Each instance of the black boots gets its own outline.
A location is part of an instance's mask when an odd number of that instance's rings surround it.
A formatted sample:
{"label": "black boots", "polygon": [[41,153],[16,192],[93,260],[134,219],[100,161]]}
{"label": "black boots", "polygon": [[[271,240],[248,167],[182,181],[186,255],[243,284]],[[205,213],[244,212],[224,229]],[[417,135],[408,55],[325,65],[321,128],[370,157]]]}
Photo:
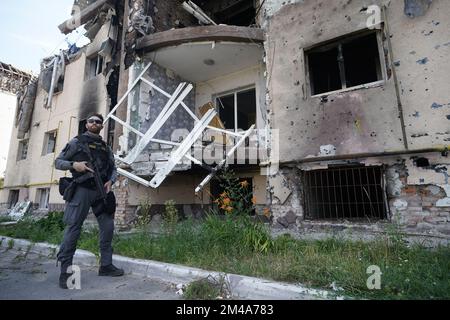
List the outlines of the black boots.
{"label": "black boots", "polygon": [[67,282],[68,278],[73,274],[71,273],[61,273],[59,279],[59,287],[63,289],[68,289]]}
{"label": "black boots", "polygon": [[123,276],[124,274],[124,270],[116,267],[112,264],[111,264],[107,266],[102,266],[99,268],[99,272],[98,275],[101,276],[109,276],[114,277]]}

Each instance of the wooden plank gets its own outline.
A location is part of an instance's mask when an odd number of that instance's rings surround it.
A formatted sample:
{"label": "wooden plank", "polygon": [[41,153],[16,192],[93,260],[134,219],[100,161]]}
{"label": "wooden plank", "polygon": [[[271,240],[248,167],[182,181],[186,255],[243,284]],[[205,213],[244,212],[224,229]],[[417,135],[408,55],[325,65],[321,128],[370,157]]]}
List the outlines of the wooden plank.
{"label": "wooden plank", "polygon": [[103,5],[111,1],[112,0],[98,0],[80,12],[80,13],[76,14],[61,24],[58,27],[62,33],[67,34],[71,32],[80,26],[86,23],[90,20],[95,17],[95,16]]}
{"label": "wooden plank", "polygon": [[265,40],[263,31],[259,28],[254,28],[235,26],[220,25],[216,26],[206,26],[190,27],[165,31],[145,36],[137,40],[137,49],[142,49],[145,51],[152,51],[158,48],[190,42],[205,41],[227,41],[252,43],[254,42],[261,43]]}

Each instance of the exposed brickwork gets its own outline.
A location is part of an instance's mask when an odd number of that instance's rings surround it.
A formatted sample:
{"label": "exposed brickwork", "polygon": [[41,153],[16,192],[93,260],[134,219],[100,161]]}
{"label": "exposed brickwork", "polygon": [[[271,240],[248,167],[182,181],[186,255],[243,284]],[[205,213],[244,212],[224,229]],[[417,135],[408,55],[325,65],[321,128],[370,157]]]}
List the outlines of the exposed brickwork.
{"label": "exposed brickwork", "polygon": [[119,178],[113,188],[116,197],[117,205],[115,217],[115,223],[116,227],[120,230],[125,230],[131,228],[131,223],[135,218],[135,207],[129,205],[128,201],[129,189],[129,183],[128,179],[120,175]]}
{"label": "exposed brickwork", "polygon": [[[387,225],[391,224],[388,222],[397,223],[406,233],[446,237],[450,236],[450,207],[437,207],[436,204],[439,200],[446,198],[445,190],[436,185],[407,185],[408,171],[404,163],[398,163],[386,167],[386,188],[388,203],[390,211],[389,217]],[[273,226],[279,228],[284,228],[301,227],[305,220],[303,216],[302,183],[299,179],[300,171],[295,168],[283,168],[280,172],[283,176],[287,186],[292,192],[284,204],[273,204],[270,208],[273,215]],[[337,223],[347,223],[352,221],[334,221]],[[383,222],[381,226],[385,225]]]}

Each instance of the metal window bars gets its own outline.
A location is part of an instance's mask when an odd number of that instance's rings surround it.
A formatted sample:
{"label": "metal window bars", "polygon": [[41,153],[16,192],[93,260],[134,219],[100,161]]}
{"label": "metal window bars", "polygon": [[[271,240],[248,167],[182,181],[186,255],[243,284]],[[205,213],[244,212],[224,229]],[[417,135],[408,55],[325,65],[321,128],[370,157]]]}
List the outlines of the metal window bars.
{"label": "metal window bars", "polygon": [[[206,129],[233,136],[238,138],[236,143],[227,153],[217,166],[211,169],[209,174],[198,186],[195,190],[196,193],[200,192],[203,188],[226,163],[227,159],[238,149],[253,132],[255,125],[252,125],[247,131],[240,133],[220,129],[210,125],[211,122],[217,114],[214,109],[208,110],[200,120],[187,106],[183,101],[193,88],[193,84],[180,83],[172,95],[168,93],[143,77],[152,65],[150,61],[147,65],[112,109],[105,119],[104,123],[110,119],[120,124],[130,131],[134,133],[140,138],[136,145],[130,150],[125,158],[115,156],[116,159],[129,165],[133,163],[137,158],[145,149],[149,143],[153,142],[176,147],[172,152],[166,164],[157,170],[151,181],[145,179],[118,167],[118,173],[147,187],[157,188],[183,158],[187,158],[194,163],[199,165],[203,165],[201,161],[191,156],[191,149]],[[140,81],[145,83],[168,98],[167,102],[158,116],[147,131],[143,133],[126,122],[113,115]],[[185,139],[180,143],[153,138],[180,105],[194,120],[195,124],[193,129]]]}
{"label": "metal window bars", "polygon": [[303,176],[304,200],[306,212],[306,217],[312,219],[323,219],[338,220],[342,219],[363,220],[374,220],[387,219],[387,213],[382,168],[373,166],[375,167],[350,167],[332,168],[324,170],[316,170],[304,172]]}

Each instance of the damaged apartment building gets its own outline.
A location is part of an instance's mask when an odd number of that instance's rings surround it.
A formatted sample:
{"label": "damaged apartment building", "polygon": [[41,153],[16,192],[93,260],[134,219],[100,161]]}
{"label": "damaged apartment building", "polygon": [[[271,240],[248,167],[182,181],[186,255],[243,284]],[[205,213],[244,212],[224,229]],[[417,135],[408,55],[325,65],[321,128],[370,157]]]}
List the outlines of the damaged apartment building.
{"label": "damaged apartment building", "polygon": [[256,215],[270,210],[270,222],[274,227],[305,232],[323,228],[361,228],[368,232],[377,232],[394,222],[409,234],[450,239],[450,193],[448,148],[450,139],[450,20],[450,3],[445,0],[334,0],[219,0],[215,1],[103,0],[77,0],[71,17],[58,27],[66,35],[82,24],[91,43],[82,48],[73,46],[57,55],[43,60],[39,79],[31,82],[19,96],[16,121],[1,198],[4,208],[11,208],[16,202],[31,201],[35,210],[62,210],[64,203],[58,192],[57,180],[66,173],[53,170],[54,159],[68,141],[83,131],[87,114],[94,111],[107,115],[103,135],[115,152],[120,178],[114,187],[118,201],[116,223],[121,228],[130,228],[143,201],[150,203],[152,216],[161,213],[167,200],[174,200],[183,216],[201,217],[214,204],[214,200],[222,191],[214,175],[227,162],[239,178],[249,181],[256,203]]}

